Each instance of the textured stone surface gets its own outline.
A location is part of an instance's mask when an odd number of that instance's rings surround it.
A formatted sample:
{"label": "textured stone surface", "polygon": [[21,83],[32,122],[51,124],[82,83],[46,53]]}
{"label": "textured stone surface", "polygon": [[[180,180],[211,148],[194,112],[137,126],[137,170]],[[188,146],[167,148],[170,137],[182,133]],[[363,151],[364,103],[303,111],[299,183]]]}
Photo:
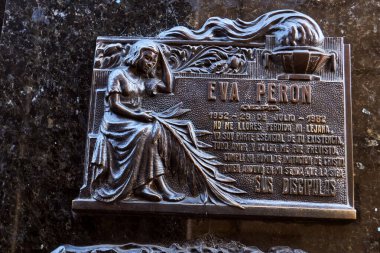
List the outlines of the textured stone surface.
{"label": "textured stone surface", "polygon": [[6,0],[1,0],[0,3],[0,31],[1,31],[3,23],[2,20],[3,22],[5,8]]}
{"label": "textured stone surface", "polygon": [[[54,0],[8,0],[0,46],[0,142],[0,252],[26,252],[34,250],[49,251],[64,243],[79,245],[103,243],[124,243],[128,242],[169,244],[198,238],[205,234],[213,234],[226,240],[237,240],[247,245],[254,245],[265,251],[273,245],[286,245],[312,252],[379,252],[380,248],[380,97],[380,46],[378,29],[380,5],[376,0],[341,1],[317,0],[255,1],[221,0],[124,1],[99,0],[91,1]],[[73,217],[71,211],[71,200],[77,196],[82,180],[88,101],[92,72],[93,52],[97,35],[133,35],[154,36],[160,31],[176,25],[199,27],[210,15],[251,20],[263,13],[282,8],[294,9],[305,13],[316,19],[326,36],[343,36],[353,49],[353,65],[352,74],[355,192],[358,219],[352,222],[287,220],[258,218],[250,220],[206,219],[191,219],[162,216],[149,217],[113,216]]]}

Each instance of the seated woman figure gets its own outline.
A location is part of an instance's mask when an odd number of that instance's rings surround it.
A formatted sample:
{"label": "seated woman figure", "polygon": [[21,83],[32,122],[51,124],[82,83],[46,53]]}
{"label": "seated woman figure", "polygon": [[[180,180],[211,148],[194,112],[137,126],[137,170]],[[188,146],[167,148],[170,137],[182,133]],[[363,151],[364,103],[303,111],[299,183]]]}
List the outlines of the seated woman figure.
{"label": "seated woman figure", "polygon": [[[163,199],[169,201],[181,201],[185,196],[172,190],[165,181],[165,167],[161,158],[162,148],[171,148],[161,146],[163,130],[162,125],[153,117],[152,113],[141,108],[143,94],[161,92],[168,93],[172,92],[173,80],[168,64],[158,44],[150,40],[141,40],[132,45],[125,59],[125,64],[111,72],[109,76],[105,100],[105,110],[97,140],[92,157],[91,164],[94,168],[94,178],[91,185],[91,193],[95,199],[106,202],[124,199],[131,195],[152,201],[159,201]],[[159,63],[161,67],[161,76],[157,77],[156,68]]]}

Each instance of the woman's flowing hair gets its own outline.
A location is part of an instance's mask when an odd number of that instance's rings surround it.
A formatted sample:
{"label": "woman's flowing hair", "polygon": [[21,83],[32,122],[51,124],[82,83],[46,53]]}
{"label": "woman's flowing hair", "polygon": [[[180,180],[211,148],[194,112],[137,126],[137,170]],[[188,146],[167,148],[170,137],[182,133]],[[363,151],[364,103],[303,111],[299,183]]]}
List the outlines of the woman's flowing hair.
{"label": "woman's flowing hair", "polygon": [[[171,72],[169,64],[164,54],[162,49],[159,44],[151,40],[147,39],[143,39],[138,41],[131,46],[128,53],[125,57],[124,63],[129,66],[136,66],[137,62],[141,57],[144,50],[149,50],[154,52],[159,55],[159,61],[161,65],[162,79],[169,87],[173,87],[173,80],[174,80],[172,72]],[[150,77],[155,77],[155,72],[149,73]]]}
{"label": "woman's flowing hair", "polygon": [[156,54],[160,54],[160,50],[158,44],[154,42],[151,40],[144,39],[138,41],[131,46],[129,51],[125,58],[125,64],[131,66],[136,66],[137,62],[141,57],[144,50],[149,50],[155,52]]}

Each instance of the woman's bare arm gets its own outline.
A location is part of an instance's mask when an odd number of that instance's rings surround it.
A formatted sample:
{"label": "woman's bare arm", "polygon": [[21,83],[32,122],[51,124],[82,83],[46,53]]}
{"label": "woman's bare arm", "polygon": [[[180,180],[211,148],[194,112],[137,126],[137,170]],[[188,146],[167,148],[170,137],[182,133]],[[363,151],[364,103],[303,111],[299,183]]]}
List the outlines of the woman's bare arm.
{"label": "woman's bare arm", "polygon": [[165,73],[162,78],[163,80],[162,85],[160,82],[159,87],[159,89],[163,91],[160,92],[171,93],[173,92],[173,84],[174,82],[173,77],[170,70],[169,65],[164,55],[161,55],[162,59],[162,63],[163,73]]}
{"label": "woman's bare arm", "polygon": [[120,94],[118,93],[112,93],[109,97],[109,102],[111,111],[119,115],[133,119],[140,121],[146,122],[150,122],[153,121],[153,117],[147,113],[145,112],[135,112],[120,102]]}

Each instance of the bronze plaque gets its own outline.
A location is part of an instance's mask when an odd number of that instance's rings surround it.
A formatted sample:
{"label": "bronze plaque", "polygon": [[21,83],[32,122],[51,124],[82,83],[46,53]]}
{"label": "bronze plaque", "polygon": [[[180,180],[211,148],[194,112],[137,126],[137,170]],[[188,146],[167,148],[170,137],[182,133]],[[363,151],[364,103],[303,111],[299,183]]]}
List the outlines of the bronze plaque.
{"label": "bronze plaque", "polygon": [[356,219],[356,212],[353,206],[353,192],[350,78],[350,46],[343,43],[343,38],[325,37],[313,19],[297,11],[281,10],[265,14],[250,22],[217,18],[210,18],[199,31],[177,26],[153,38],[101,37],[97,39],[91,97],[84,179],[79,198],[73,200],[73,211],[78,212],[165,213],[203,215],[312,217],[319,218]]}

